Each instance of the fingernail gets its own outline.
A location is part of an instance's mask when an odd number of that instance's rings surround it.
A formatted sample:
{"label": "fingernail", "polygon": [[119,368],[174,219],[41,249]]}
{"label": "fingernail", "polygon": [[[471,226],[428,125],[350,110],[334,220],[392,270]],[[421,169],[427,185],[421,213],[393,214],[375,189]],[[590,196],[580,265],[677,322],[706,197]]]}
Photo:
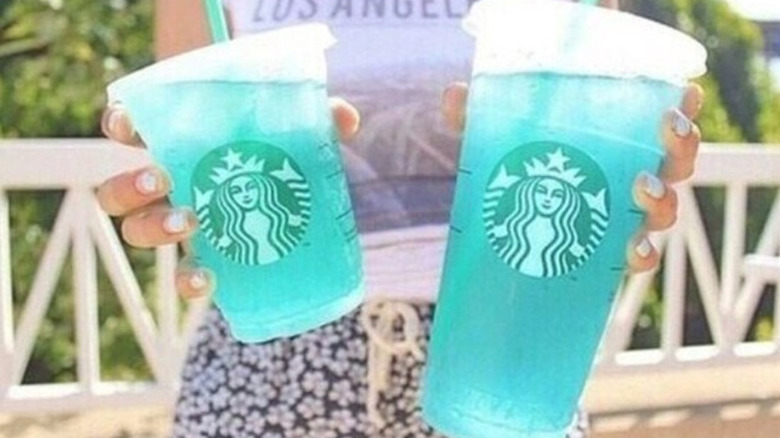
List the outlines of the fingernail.
{"label": "fingernail", "polygon": [[691,122],[679,109],[675,109],[673,113],[672,128],[676,135],[680,137],[688,137],[691,133],[693,128]]}
{"label": "fingernail", "polygon": [[666,188],[663,182],[659,178],[654,175],[647,172],[642,172],[642,177],[644,185],[643,188],[646,194],[655,199],[661,199],[665,196],[666,192]]}
{"label": "fingernail", "polygon": [[197,270],[189,277],[189,283],[193,290],[201,290],[205,289],[208,285],[208,278],[206,274],[201,270]]}
{"label": "fingernail", "polygon": [[641,257],[644,258],[648,257],[652,251],[652,246],[650,242],[647,237],[643,237],[635,249],[637,254]]}
{"label": "fingernail", "polygon": [[163,227],[166,232],[172,234],[178,234],[182,233],[187,230],[188,224],[188,220],[186,212],[182,210],[173,210],[165,219],[163,223]]}
{"label": "fingernail", "polygon": [[108,128],[111,133],[116,133],[120,129],[121,117],[120,111],[116,110],[112,110],[109,115],[108,120]]}
{"label": "fingernail", "polygon": [[135,186],[138,191],[142,194],[147,195],[156,193],[159,189],[159,179],[155,172],[151,171],[145,171],[136,178],[135,182]]}

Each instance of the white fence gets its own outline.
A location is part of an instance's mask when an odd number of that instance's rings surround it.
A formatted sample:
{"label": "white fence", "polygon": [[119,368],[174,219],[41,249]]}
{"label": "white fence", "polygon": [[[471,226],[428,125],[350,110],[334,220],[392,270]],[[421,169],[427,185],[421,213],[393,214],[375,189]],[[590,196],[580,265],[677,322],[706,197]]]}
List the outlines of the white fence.
{"label": "white fence", "polygon": [[[28,140],[0,142],[0,412],[34,412],[145,404],[164,404],[172,402],[187,343],[207,302],[191,303],[182,322],[172,279],[176,256],[172,248],[157,249],[157,315],[152,315],[111,224],[96,203],[93,187],[110,175],[148,163],[145,153],[99,140]],[[606,413],[780,397],[780,330],[775,330],[772,342],[743,343],[765,286],[780,282],[780,197],[776,198],[756,249],[746,255],[745,241],[748,188],[759,186],[780,187],[780,149],[743,145],[720,145],[703,148],[693,183],[679,187],[681,202],[680,219],[673,231],[652,237],[665,252],[665,272],[637,275],[627,281],[604,344],[596,376],[588,389],[586,402],[590,411]],[[435,226],[363,235],[369,289],[381,290],[427,290],[437,285],[447,227]],[[66,193],[21,314],[13,319],[9,230],[8,190],[64,189]],[[72,251],[77,353],[77,382],[66,384],[21,385],[27,362],[68,252]],[[101,382],[97,310],[97,263],[104,265],[155,380],[149,383]],[[655,350],[627,351],[645,294],[654,275],[661,275],[665,294],[661,346]],[[726,188],[725,231],[720,268],[716,264],[692,187],[709,186]],[[705,346],[683,346],[687,275],[695,278],[714,344]],[[780,298],[775,305],[775,321],[780,321]],[[396,263],[413,259],[416,263]]]}

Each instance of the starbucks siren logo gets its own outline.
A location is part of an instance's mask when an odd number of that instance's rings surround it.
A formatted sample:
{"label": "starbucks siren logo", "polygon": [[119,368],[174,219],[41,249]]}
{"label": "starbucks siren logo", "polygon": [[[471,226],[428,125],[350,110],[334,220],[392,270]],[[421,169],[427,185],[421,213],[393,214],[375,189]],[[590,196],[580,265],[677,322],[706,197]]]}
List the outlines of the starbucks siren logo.
{"label": "starbucks siren logo", "polygon": [[208,154],[199,162],[193,175],[192,186],[196,212],[203,234],[211,245],[231,261],[246,265],[265,265],[278,261],[293,250],[301,242],[310,218],[311,198],[309,185],[296,163],[279,148],[259,142],[244,142],[231,144],[217,148]]}
{"label": "starbucks siren logo", "polygon": [[492,174],[484,199],[483,217],[489,242],[499,257],[512,268],[532,277],[556,277],[570,272],[584,264],[594,252],[604,237],[609,220],[609,195],[606,180],[599,166],[583,152],[562,144],[539,142],[518,147],[504,157]]}

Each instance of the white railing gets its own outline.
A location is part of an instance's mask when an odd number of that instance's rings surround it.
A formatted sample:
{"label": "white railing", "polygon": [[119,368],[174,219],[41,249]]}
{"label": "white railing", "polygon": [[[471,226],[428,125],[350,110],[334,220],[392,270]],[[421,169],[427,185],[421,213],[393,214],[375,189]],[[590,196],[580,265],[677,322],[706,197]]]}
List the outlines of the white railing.
{"label": "white railing", "polygon": [[[157,323],[152,316],[117,235],[108,218],[98,207],[93,188],[109,176],[148,163],[146,155],[139,150],[113,145],[101,140],[31,140],[0,142],[0,340],[0,411],[39,411],[166,402],[174,396],[178,370],[183,360],[188,335],[192,332],[205,303],[195,303],[186,319],[183,330],[179,330],[179,304],[173,290],[173,274],[175,266],[175,249],[170,247],[157,249]],[[47,244],[38,264],[27,299],[17,320],[12,320],[12,310],[9,229],[8,190],[65,189],[65,194]],[[20,385],[39,329],[69,250],[72,254],[73,283],[75,314],[77,384]],[[105,268],[154,378],[153,383],[102,382],[100,378],[100,361],[98,343],[97,292],[97,264],[100,260]]]}
{"label": "white railing", "polygon": [[[173,290],[174,249],[157,249],[157,315],[152,315],[114,229],[95,201],[94,186],[109,176],[148,163],[146,154],[138,150],[112,145],[102,140],[26,140],[0,142],[0,412],[34,412],[145,404],[169,404],[174,398],[187,343],[207,303],[203,300],[190,304],[182,324],[180,320],[180,303]],[[776,198],[754,254],[746,254],[745,241],[748,188],[756,186],[780,186],[780,149],[741,145],[705,146],[693,182],[679,187],[681,201],[680,220],[672,231],[652,237],[665,254],[664,272],[638,275],[627,280],[603,346],[599,366],[587,392],[586,403],[590,411],[606,413],[780,397],[780,330],[776,330],[772,342],[754,343],[743,342],[765,286],[780,282],[780,197]],[[447,227],[432,226],[363,235],[368,287],[374,290],[434,290],[437,286]],[[51,236],[40,260],[28,297],[18,318],[13,319],[7,190],[66,190]],[[72,251],[77,353],[77,382],[68,384],[20,385],[31,351],[68,251]],[[97,263],[104,265],[155,380],[147,383],[105,382],[100,379],[97,307]],[[653,350],[627,351],[648,286],[656,274],[662,276],[664,293],[661,347]],[[725,187],[725,231],[720,271],[716,265],[692,186]],[[686,282],[688,274],[696,280],[714,343],[706,346],[683,346]],[[780,298],[775,308],[775,321],[780,322]]]}

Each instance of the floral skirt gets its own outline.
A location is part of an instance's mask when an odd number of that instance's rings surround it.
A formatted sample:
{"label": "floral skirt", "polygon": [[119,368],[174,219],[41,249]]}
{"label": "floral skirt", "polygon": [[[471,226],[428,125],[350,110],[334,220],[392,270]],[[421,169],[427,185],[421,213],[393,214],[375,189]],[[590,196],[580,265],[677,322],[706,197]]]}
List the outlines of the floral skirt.
{"label": "floral skirt", "polygon": [[[422,420],[419,402],[420,382],[423,366],[422,355],[397,353],[384,358],[369,339],[366,317],[361,318],[360,310],[310,333],[259,344],[245,344],[234,340],[218,310],[210,309],[191,346],[183,372],[181,392],[176,408],[173,436],[179,438],[423,438],[442,437]],[[414,334],[420,352],[426,351],[433,305],[410,305],[418,329]],[[586,437],[586,417],[579,414],[569,434],[570,438]]]}

